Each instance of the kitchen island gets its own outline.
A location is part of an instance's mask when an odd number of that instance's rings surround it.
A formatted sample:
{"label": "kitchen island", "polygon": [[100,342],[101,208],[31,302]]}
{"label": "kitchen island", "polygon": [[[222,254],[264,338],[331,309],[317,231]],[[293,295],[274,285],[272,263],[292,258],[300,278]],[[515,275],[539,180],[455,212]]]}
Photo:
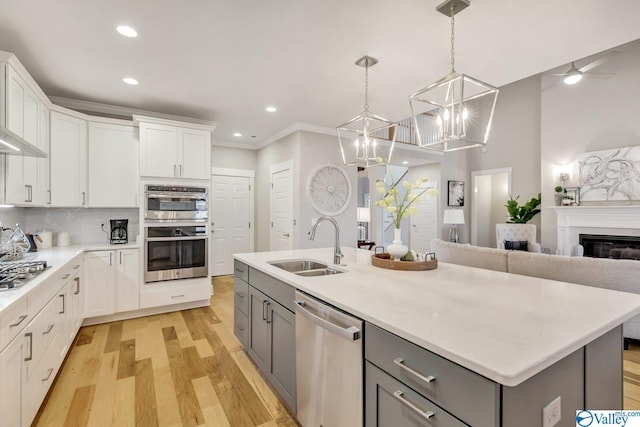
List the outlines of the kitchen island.
{"label": "kitchen island", "polygon": [[[441,263],[436,270],[416,272],[379,269],[371,265],[369,251],[344,248],[343,274],[315,277],[302,277],[273,266],[270,262],[292,259],[313,259],[332,265],[333,248],[239,254],[234,257],[249,267],[311,295],[365,321],[365,356],[368,361],[377,357],[366,352],[380,349],[369,347],[369,335],[375,338],[381,332],[400,339],[393,346],[406,342],[475,373],[496,385],[489,400],[498,401],[493,419],[485,425],[511,425],[509,417],[533,415],[535,419],[530,425],[541,425],[542,408],[552,401],[546,395],[562,396],[562,420],[555,425],[573,425],[576,411],[593,403],[611,402],[599,396],[613,395],[620,406],[622,392],[621,351],[621,323],[640,312],[640,295],[632,294],[450,264]],[[569,397],[561,388],[575,380],[579,384],[570,386]],[[578,372],[581,378],[571,378],[571,370]],[[463,417],[463,421],[471,425],[481,425]],[[584,390],[580,396],[575,396],[575,389]]]}

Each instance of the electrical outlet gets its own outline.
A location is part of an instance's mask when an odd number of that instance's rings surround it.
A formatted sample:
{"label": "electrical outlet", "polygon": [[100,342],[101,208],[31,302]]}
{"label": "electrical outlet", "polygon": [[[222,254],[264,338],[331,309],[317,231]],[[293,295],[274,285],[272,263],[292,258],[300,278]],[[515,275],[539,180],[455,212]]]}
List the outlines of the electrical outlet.
{"label": "electrical outlet", "polygon": [[561,419],[561,396],[558,396],[546,405],[543,409],[543,420],[542,427],[552,427],[558,424]]}

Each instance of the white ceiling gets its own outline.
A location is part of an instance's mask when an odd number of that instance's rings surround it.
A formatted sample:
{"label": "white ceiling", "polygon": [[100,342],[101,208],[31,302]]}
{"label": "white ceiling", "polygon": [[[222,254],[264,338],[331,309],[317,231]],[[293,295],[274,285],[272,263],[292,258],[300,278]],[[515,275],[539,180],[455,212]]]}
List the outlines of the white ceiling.
{"label": "white ceiling", "polygon": [[[363,110],[364,71],[353,62],[365,54],[378,58],[381,62],[370,70],[370,110],[395,121],[409,116],[408,95],[449,72],[449,20],[434,9],[439,0],[189,0],[111,0],[107,1],[49,0],[0,0],[0,50],[14,52],[48,95],[103,103],[218,122],[213,139],[235,143],[258,143],[298,122],[333,128]],[[474,0],[471,6],[456,17],[456,69],[498,87],[640,37],[640,2],[636,0],[547,0],[525,1],[503,0]],[[115,32],[116,25],[129,24],[137,29],[140,37],[128,40]],[[120,82],[124,76],[133,76],[141,82],[133,88]],[[266,105],[278,106],[278,113],[264,112]],[[242,132],[243,138],[232,137],[233,132]]]}

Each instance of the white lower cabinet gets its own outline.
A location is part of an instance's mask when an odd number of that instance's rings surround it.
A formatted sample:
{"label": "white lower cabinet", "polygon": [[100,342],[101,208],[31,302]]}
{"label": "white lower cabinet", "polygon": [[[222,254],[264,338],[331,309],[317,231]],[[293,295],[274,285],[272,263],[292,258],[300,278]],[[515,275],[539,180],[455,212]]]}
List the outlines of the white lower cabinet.
{"label": "white lower cabinet", "polygon": [[25,341],[22,335],[21,335],[0,353],[0,426],[5,427],[21,426],[21,404],[23,365]]}
{"label": "white lower cabinet", "polygon": [[84,301],[83,313],[85,318],[108,315],[124,311],[139,309],[139,249],[128,249],[86,252],[85,256],[84,281]]}

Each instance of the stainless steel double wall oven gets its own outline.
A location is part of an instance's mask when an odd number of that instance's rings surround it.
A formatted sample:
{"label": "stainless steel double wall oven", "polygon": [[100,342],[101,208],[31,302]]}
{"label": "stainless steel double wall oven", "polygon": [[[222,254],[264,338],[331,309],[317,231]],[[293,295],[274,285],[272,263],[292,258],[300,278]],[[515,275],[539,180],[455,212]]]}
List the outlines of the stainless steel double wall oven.
{"label": "stainless steel double wall oven", "polygon": [[144,218],[145,270],[144,279],[146,283],[180,279],[208,277],[208,256],[209,236],[207,223],[208,217],[208,192],[206,187],[155,185],[147,184],[145,188]]}

